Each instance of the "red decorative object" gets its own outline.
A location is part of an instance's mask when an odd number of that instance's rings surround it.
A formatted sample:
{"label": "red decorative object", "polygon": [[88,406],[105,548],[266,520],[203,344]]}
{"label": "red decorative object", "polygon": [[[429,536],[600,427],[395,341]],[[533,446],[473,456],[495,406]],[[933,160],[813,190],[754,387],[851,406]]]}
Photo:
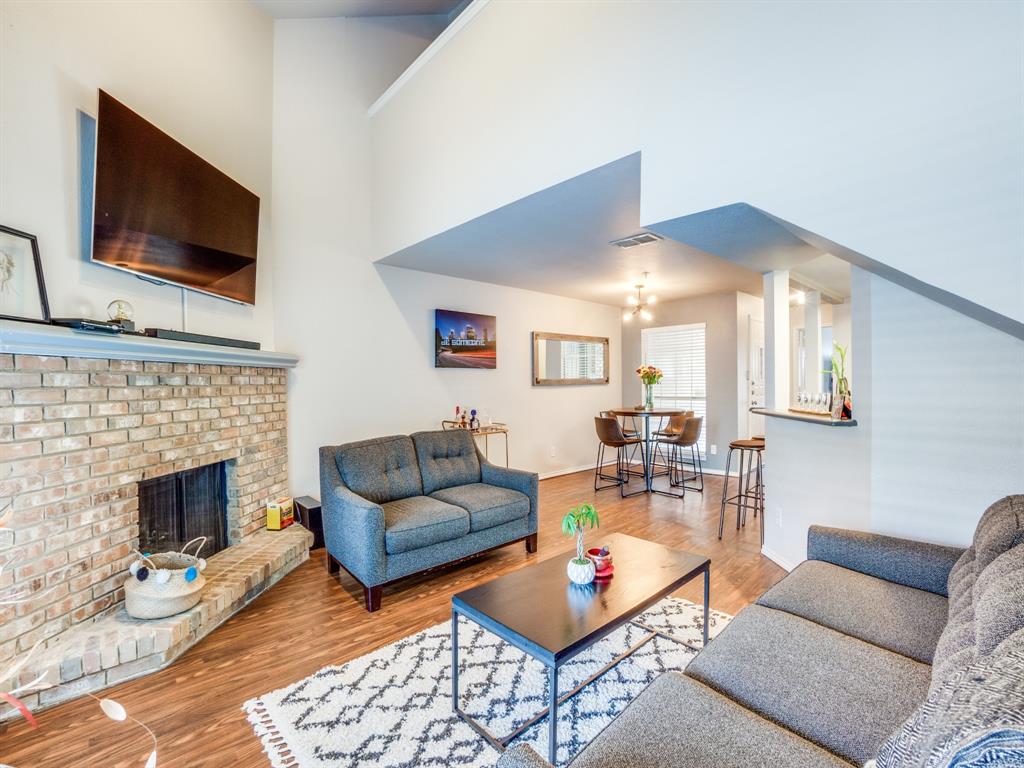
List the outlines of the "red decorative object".
{"label": "red decorative object", "polygon": [[589,548],[585,556],[594,561],[596,571],[600,573],[612,565],[612,557],[610,552],[605,548]]}
{"label": "red decorative object", "polygon": [[612,578],[614,571],[614,565],[609,564],[604,570],[599,571],[595,572],[595,580],[606,580]]}

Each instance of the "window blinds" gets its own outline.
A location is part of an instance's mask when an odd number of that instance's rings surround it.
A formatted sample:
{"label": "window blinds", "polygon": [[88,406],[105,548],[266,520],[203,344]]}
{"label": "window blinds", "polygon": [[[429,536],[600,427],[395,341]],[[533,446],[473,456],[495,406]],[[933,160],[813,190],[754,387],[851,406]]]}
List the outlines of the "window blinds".
{"label": "window blinds", "polygon": [[706,362],[706,323],[698,323],[642,329],[641,336],[643,361],[662,370],[663,378],[654,388],[654,407],[681,410],[692,410],[696,416],[704,417],[705,421],[699,440],[699,448],[702,456],[706,456],[707,411]]}

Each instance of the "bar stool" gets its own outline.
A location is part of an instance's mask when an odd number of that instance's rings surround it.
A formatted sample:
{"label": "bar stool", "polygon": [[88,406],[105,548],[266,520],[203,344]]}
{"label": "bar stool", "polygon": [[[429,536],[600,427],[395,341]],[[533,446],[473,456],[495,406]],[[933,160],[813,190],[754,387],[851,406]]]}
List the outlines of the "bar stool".
{"label": "bar stool", "polygon": [[[684,411],[670,416],[668,424],[652,433],[657,440],[652,464],[653,468],[659,466],[659,455],[662,459],[661,466],[668,468],[671,463],[671,457],[666,459],[661,453],[661,446],[669,442],[661,438],[674,438],[681,434],[688,419],[694,416],[694,411]],[[662,472],[655,472],[655,476],[661,476],[669,473],[667,469]]]}
{"label": "bar stool", "polygon": [[[640,431],[636,427],[635,420],[632,427],[626,427],[623,422],[619,422],[619,417],[612,411],[605,410],[599,412],[599,417],[615,419],[619,425],[624,437],[628,439],[635,438],[642,440]],[[643,462],[640,470],[631,469],[635,462],[636,447],[634,446],[631,454],[624,463],[625,469],[628,474],[634,477],[645,477],[643,469]]]}
{"label": "bar stool", "polygon": [[[763,545],[764,537],[764,503],[762,479],[762,453],[765,447],[764,439],[733,440],[730,444],[727,457],[720,514],[719,539],[723,537],[726,505],[736,505],[737,513],[737,531],[746,521],[747,508],[752,508],[755,519],[761,513],[761,540]],[[739,471],[737,479],[737,493],[731,497],[728,494],[731,463],[734,450],[739,452]],[[751,474],[754,474],[754,485],[751,489]]]}
{"label": "bar stool", "polygon": [[[684,489],[680,495],[664,491],[655,491],[662,494],[684,499],[686,490],[691,490],[702,493],[704,488],[702,465],[698,445],[699,438],[702,430],[703,417],[690,417],[685,422],[683,431],[678,435],[660,440],[659,444],[667,445],[669,449],[669,486]],[[683,452],[688,447],[690,451],[690,462],[686,462]],[[699,480],[699,485],[687,485],[688,481]],[[694,471],[689,475],[685,474],[687,465]]]}
{"label": "bar stool", "polygon": [[[620,495],[624,498],[646,492],[646,487],[638,491],[628,494],[623,490],[631,477],[628,469],[626,451],[631,447],[640,449],[642,461],[645,460],[643,440],[638,437],[626,437],[616,417],[608,416],[597,416],[594,421],[599,443],[597,463],[595,470],[594,489],[596,491],[618,486],[620,490]],[[616,473],[614,477],[607,475],[602,472],[606,447],[616,449]],[[607,482],[601,486],[602,480]]]}
{"label": "bar stool", "polygon": [[[632,427],[626,427],[620,423],[620,427],[626,437],[639,436],[639,431],[634,423]],[[618,418],[614,412],[605,410],[599,412],[599,417],[608,417],[618,419]]]}

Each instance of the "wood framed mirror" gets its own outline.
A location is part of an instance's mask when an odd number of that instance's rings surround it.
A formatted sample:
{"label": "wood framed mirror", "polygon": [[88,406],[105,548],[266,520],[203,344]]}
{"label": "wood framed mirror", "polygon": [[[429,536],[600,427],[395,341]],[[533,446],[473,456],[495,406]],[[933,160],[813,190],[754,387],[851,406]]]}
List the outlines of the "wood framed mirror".
{"label": "wood framed mirror", "polygon": [[609,338],[541,332],[532,333],[533,341],[533,386],[588,385],[609,383]]}

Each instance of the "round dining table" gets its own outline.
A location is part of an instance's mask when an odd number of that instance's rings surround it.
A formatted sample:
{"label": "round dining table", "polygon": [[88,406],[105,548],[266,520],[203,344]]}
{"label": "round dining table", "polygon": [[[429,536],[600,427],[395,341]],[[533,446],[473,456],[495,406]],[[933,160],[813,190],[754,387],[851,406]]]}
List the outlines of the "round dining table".
{"label": "round dining table", "polygon": [[617,417],[643,418],[643,438],[645,449],[643,457],[645,486],[648,493],[652,492],[654,468],[654,436],[657,429],[651,430],[651,418],[657,418],[663,420],[682,413],[681,409],[648,409],[633,407],[622,407],[609,411]]}

